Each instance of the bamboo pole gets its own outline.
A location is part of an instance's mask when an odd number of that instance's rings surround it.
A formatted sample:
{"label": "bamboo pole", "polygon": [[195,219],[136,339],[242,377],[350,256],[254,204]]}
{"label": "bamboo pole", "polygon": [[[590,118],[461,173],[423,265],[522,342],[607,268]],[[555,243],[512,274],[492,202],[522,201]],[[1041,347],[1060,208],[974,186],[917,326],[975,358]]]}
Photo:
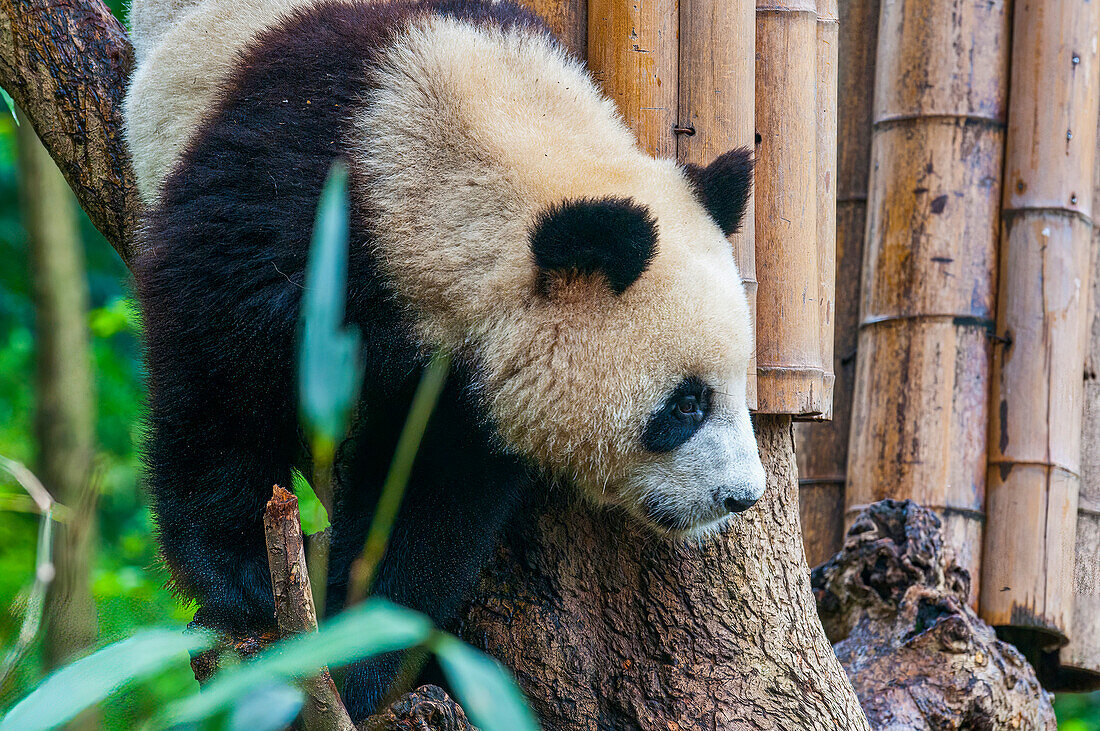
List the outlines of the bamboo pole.
{"label": "bamboo pole", "polygon": [[819,278],[817,240],[817,116],[815,112],[816,86],[817,9],[814,0],[756,0],[756,126],[758,137],[755,176],[756,207],[755,226],[758,288],[757,303],[757,332],[764,334],[757,341],[758,409],[761,413],[815,415],[826,412],[825,372],[820,343]]}
{"label": "bamboo pole", "polygon": [[1074,550],[1080,469],[1083,384],[1082,378],[1087,342],[1088,271],[1098,104],[1097,43],[1100,26],[1100,5],[1066,0],[1023,0],[1015,5],[1012,84],[1006,147],[997,332],[1000,340],[995,358],[989,433],[988,511],[980,609],[983,617],[1028,652],[1051,649],[1065,642],[1072,615]]}
{"label": "bamboo pole", "polygon": [[[75,200],[64,177],[46,151],[28,120],[20,113],[21,123],[17,129],[20,200],[23,226],[26,231],[34,296],[36,361],[34,434],[37,450],[36,472],[55,499],[70,509],[73,518],[57,528],[53,543],[53,565],[57,571],[46,593],[42,655],[46,670],[63,666],[96,645],[97,617],[90,579],[96,547],[98,490],[94,480],[95,440],[95,387],[88,322],[89,292],[83,245],[80,237]],[[101,719],[95,711],[84,712],[67,726],[74,731],[98,728]]]}
{"label": "bamboo pole", "polygon": [[816,232],[818,291],[817,295],[820,359],[824,373],[824,386],[821,413],[810,417],[819,420],[831,420],[833,415],[833,394],[835,382],[835,372],[833,363],[834,343],[837,220],[836,195],[837,154],[837,103],[839,35],[838,0],[816,0],[817,19],[816,30],[816,196]]}
{"label": "bamboo pole", "polygon": [[835,375],[832,403],[832,422],[800,423],[795,426],[800,478],[800,513],[807,558],[811,566],[820,564],[841,550],[844,530],[844,496],[858,320],[859,297],[868,186],[873,86],[880,0],[846,0],[839,4],[838,117],[838,140],[836,224],[836,272],[833,367]]}
{"label": "bamboo pole", "polygon": [[1090,329],[1084,372],[1081,475],[1076,524],[1073,612],[1068,644],[1059,652],[1058,673],[1052,685],[1054,690],[1069,690],[1080,691],[1100,689],[1100,381],[1096,375],[1100,370],[1100,296],[1100,229],[1095,219],[1100,206],[1100,151],[1094,155],[1092,204],[1093,218],[1091,254]]}
{"label": "bamboo pole", "polygon": [[638,136],[642,146],[650,155],[675,158],[677,148],[674,129],[678,112],[678,0],[655,0],[641,4],[630,0],[590,0],[588,7],[588,66],[603,89],[616,103],[621,114]]}
{"label": "bamboo pole", "polygon": [[545,21],[552,32],[577,58],[583,59],[587,57],[588,9],[586,0],[521,0],[525,6]]}
{"label": "bamboo pole", "polygon": [[[755,0],[681,0],[679,26],[679,77],[677,155],[681,162],[705,166],[730,149],[754,146]],[[748,223],[729,237],[754,320],[757,294],[754,226]],[[756,357],[749,364],[747,391],[750,408],[756,408]],[[754,221],[754,199],[750,197],[745,216],[746,223]]]}
{"label": "bamboo pole", "polygon": [[867,222],[846,498],[847,521],[866,504],[884,498],[910,498],[936,510],[944,521],[945,538],[963,566],[977,580],[983,519],[986,435],[996,257],[1007,84],[1009,21],[1006,0],[978,3],[933,0],[923,3],[883,0],[880,13]]}

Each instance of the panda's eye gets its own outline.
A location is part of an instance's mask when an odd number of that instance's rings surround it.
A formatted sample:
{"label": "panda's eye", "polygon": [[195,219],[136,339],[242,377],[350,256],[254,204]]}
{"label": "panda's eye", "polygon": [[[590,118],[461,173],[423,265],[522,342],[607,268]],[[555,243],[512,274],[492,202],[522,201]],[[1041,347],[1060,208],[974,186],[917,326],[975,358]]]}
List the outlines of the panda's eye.
{"label": "panda's eye", "polygon": [[676,405],[677,412],[687,415],[691,415],[701,410],[698,398],[694,395],[687,395],[680,398]]}
{"label": "panda's eye", "polygon": [[712,389],[697,377],[690,377],[683,380],[672,392],[665,401],[650,417],[643,431],[643,445],[647,450],[658,453],[672,451],[686,442],[702,427],[709,414]]}

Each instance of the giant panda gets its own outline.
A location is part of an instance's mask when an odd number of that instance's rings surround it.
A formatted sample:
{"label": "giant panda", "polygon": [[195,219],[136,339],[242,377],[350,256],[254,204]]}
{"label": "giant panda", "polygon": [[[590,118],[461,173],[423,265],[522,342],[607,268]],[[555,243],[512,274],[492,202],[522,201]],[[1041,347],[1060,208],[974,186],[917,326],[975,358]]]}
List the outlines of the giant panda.
{"label": "giant panda", "polygon": [[[335,612],[344,604],[350,563],[359,552],[415,386],[430,354],[441,349],[453,354],[452,372],[428,428],[373,592],[426,613],[442,625],[453,619],[507,524],[530,496],[558,484],[673,538],[706,534],[762,497],[765,481],[746,401],[746,374],[754,339],[746,299],[726,236],[740,225],[752,184],[749,151],[729,151],[704,168],[646,156],[608,99],[533,14],[506,0],[135,0],[131,15],[137,66],[125,104],[126,136],[145,210],[133,270],[144,323],[150,413],[144,455],[159,540],[176,588],[199,603],[196,621],[229,633],[254,634],[273,625],[273,607],[261,518],[273,484],[289,485],[294,466],[306,468],[296,409],[295,338],[311,229],[325,175],[337,158],[347,161],[353,207],[346,317],[361,331],[365,379],[352,433],[339,452],[327,606]],[[355,719],[367,716],[397,669],[397,659],[384,658],[349,672],[343,697]]]}

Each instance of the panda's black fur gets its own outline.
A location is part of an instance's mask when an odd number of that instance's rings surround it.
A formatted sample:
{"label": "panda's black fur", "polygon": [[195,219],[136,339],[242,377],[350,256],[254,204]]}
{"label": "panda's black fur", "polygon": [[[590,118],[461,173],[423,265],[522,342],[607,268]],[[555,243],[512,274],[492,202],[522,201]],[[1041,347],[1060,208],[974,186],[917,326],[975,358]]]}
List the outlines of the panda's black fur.
{"label": "panda's black fur", "polygon": [[[290,486],[292,464],[308,468],[296,416],[295,338],[311,230],[322,184],[337,154],[351,112],[363,92],[362,68],[411,14],[432,12],[480,22],[541,28],[539,21],[516,5],[465,0],[424,0],[381,4],[321,4],[269,33],[242,59],[221,107],[194,139],[146,220],[142,238],[148,243],[135,263],[137,291],[144,314],[150,404],[145,457],[160,541],[182,591],[201,600],[198,621],[223,630],[248,634],[273,623],[273,604],[261,522],[273,485]],[[529,469],[500,447],[487,414],[469,389],[470,376],[459,362],[452,372],[423,439],[393,535],[375,582],[376,592],[446,623],[480,571],[520,496],[532,493]],[[345,445],[332,536],[328,614],[342,608],[350,564],[360,549],[423,363],[407,324],[370,255],[370,216],[358,211],[351,224],[347,317],[362,333],[365,377],[354,437]],[[353,717],[363,718],[378,700],[394,667],[390,661],[351,671],[344,695]],[[352,169],[351,195],[368,183]],[[332,64],[332,58],[357,59],[361,64]]]}

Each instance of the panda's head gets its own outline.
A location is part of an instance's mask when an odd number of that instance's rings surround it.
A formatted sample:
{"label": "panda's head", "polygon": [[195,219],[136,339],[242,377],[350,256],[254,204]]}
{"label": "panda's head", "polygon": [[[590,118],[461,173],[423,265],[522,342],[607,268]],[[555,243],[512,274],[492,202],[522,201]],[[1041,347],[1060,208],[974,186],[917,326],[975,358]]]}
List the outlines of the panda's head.
{"label": "panda's head", "polygon": [[751,189],[751,153],[734,150],[702,169],[649,158],[649,163],[579,175],[572,195],[559,195],[537,208],[527,226],[530,250],[527,306],[486,333],[484,361],[492,367],[488,383],[494,414],[508,442],[557,475],[575,483],[597,503],[619,506],[651,527],[674,533],[700,533],[751,506],[764,494],[765,481],[746,401],[746,377],[754,341],[746,295],[726,236],[739,228]]}

